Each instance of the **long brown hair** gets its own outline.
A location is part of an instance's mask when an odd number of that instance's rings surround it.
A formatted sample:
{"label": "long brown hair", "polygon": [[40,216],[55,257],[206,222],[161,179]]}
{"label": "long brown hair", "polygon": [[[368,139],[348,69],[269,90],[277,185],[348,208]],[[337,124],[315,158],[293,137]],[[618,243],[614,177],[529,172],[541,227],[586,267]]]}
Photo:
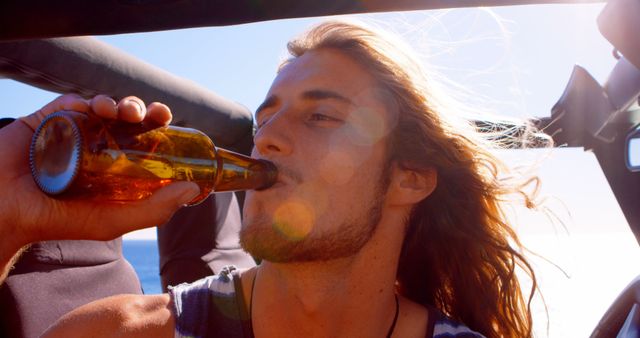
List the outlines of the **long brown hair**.
{"label": "long brown hair", "polygon": [[[398,292],[420,304],[434,306],[446,314],[488,337],[528,337],[532,335],[531,300],[537,286],[534,272],[522,253],[523,249],[516,234],[508,224],[500,204],[515,194],[524,196],[527,207],[534,207],[532,197],[523,189],[537,178],[511,176],[507,178],[502,173],[508,169],[488,150],[491,145],[469,124],[457,124],[437,101],[420,66],[393,40],[388,39],[384,34],[356,24],[332,21],[318,25],[301,37],[288,43],[289,53],[295,58],[311,50],[326,48],[338,50],[363,65],[389,95],[387,108],[397,110],[398,116],[397,124],[389,137],[389,160],[409,169],[418,171],[427,168],[436,168],[439,181],[434,192],[414,207],[407,220],[406,233],[397,274]],[[517,266],[523,269],[533,281],[529,296],[524,298],[516,273]]]}

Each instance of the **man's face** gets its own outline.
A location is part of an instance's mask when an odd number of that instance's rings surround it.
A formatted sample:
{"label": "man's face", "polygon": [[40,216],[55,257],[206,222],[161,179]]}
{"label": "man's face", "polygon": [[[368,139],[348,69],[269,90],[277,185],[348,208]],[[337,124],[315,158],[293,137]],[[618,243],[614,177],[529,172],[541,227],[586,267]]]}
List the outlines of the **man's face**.
{"label": "man's face", "polygon": [[384,211],[384,199],[389,178],[386,160],[386,140],[395,120],[383,102],[389,96],[376,87],[372,77],[358,64],[338,51],[326,49],[306,53],[285,66],[274,81],[263,103],[255,114],[258,128],[255,138],[254,157],[267,159],[275,163],[279,170],[279,181],[270,189],[247,192],[244,210],[244,224],[241,234],[241,243],[245,249],[256,257],[275,262],[293,262],[323,260],[350,256],[358,252],[371,237]]}

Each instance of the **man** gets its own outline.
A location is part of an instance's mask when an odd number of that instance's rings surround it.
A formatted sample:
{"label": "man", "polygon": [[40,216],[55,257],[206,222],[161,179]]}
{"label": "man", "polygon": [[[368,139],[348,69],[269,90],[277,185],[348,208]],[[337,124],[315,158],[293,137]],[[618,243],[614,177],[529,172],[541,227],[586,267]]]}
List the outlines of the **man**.
{"label": "man", "polygon": [[[108,298],[86,305],[66,315],[46,336],[175,336],[336,337],[407,337],[446,336],[468,337],[531,336],[531,315],[514,273],[516,263],[533,274],[517,247],[518,239],[504,220],[498,202],[509,193],[521,192],[524,184],[498,179],[499,164],[468,129],[454,125],[423,84],[422,74],[394,43],[361,26],[329,21],[288,45],[293,58],[284,63],[256,115],[257,126],[253,156],[273,161],[279,169],[278,182],[268,190],[247,192],[241,240],[244,249],[262,261],[259,267],[240,272],[230,270],[189,285],[176,286],[168,295],[141,296],[127,295]],[[198,192],[192,183],[181,183],[166,187],[147,200],[126,205],[90,205],[85,202],[59,202],[37,194],[23,159],[14,151],[8,183],[30,192],[19,196],[17,205],[3,200],[2,210],[11,215],[3,230],[15,224],[16,241],[6,241],[14,251],[26,243],[51,236],[109,238],[139,226],[159,223]],[[152,121],[162,126],[171,118],[167,106],[155,103],[146,108],[137,98],[128,98],[117,104],[102,96],[89,101],[66,96],[44,108],[41,113],[21,120],[32,126],[45,114],[61,108],[85,111],[90,108],[107,118],[120,118],[129,122]],[[13,147],[25,153],[30,131],[20,122],[7,131],[17,140]],[[77,217],[93,227],[56,226],[55,233],[36,224],[56,224]],[[32,199],[29,216],[19,208]],[[122,224],[116,229],[103,229],[108,224]],[[108,218],[95,224],[93,217]],[[473,331],[455,321],[465,322]]]}

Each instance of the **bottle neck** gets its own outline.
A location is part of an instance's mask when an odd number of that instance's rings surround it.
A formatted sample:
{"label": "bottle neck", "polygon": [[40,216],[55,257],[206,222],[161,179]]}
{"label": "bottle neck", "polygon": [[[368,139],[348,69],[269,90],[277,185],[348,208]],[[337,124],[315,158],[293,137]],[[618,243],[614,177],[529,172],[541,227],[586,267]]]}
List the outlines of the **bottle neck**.
{"label": "bottle neck", "polygon": [[220,148],[216,148],[216,157],[218,164],[217,176],[215,181],[214,192],[245,190],[259,190],[268,188],[275,183],[277,176],[277,169],[272,163],[264,160],[255,159],[235,152]]}

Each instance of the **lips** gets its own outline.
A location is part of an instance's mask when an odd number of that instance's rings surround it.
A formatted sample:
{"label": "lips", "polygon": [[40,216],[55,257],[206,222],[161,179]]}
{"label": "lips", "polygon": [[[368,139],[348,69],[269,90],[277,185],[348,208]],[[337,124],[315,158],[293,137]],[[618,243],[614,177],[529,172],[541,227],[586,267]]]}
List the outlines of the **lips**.
{"label": "lips", "polygon": [[282,187],[286,185],[286,183],[282,181],[276,181],[276,183],[269,188],[272,189]]}
{"label": "lips", "polygon": [[257,191],[255,192],[267,191],[275,189],[286,185],[288,181],[287,179],[283,177],[280,170],[278,168],[278,172],[274,183],[265,188],[255,190]]}

